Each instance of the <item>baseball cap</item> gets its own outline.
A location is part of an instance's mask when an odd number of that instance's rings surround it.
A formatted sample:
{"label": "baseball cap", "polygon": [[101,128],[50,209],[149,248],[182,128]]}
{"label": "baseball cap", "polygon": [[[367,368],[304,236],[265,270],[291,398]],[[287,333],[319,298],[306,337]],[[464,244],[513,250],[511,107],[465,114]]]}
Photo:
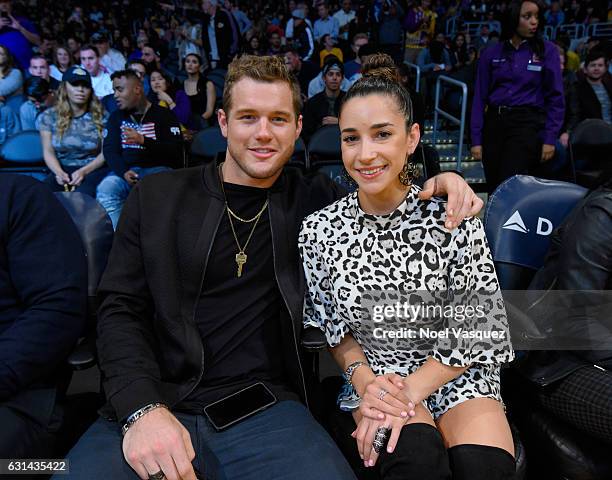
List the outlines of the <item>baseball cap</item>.
{"label": "baseball cap", "polygon": [[62,81],[67,82],[72,84],[78,82],[85,82],[90,89],[92,86],[91,77],[89,73],[82,67],[77,65],[73,65],[62,75]]}
{"label": "baseball cap", "polygon": [[303,10],[301,9],[294,9],[292,12],[292,17],[295,18],[304,20],[305,19],[305,15]]}
{"label": "baseball cap", "polygon": [[91,38],[91,42],[94,44],[97,44],[109,41],[107,36],[104,32],[98,31],[93,34]]}

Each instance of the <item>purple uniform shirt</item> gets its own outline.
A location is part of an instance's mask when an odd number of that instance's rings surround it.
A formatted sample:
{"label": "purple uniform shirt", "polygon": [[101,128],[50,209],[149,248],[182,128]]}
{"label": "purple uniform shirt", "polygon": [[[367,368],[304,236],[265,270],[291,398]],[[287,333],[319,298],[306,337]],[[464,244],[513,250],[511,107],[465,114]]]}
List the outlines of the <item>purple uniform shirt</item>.
{"label": "purple uniform shirt", "polygon": [[524,41],[517,50],[508,42],[501,42],[482,51],[478,66],[471,117],[472,145],[482,145],[482,134],[485,106],[532,106],[542,108],[546,113],[545,127],[542,136],[543,143],[554,145],[563,123],[565,110],[562,75],[558,50],[553,43],[545,41],[544,59],[537,58],[528,44]]}

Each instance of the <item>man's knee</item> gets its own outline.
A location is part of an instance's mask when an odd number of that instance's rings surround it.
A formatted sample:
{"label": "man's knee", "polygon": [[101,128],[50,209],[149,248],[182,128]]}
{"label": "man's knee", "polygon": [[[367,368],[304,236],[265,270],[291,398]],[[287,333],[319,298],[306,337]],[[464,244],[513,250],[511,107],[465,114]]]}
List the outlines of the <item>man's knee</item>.
{"label": "man's knee", "polygon": [[51,446],[54,442],[54,435],[36,422],[28,417],[21,414],[6,406],[0,406],[0,425],[2,425],[2,435],[0,435],[0,458],[41,458],[53,456],[53,450]]}
{"label": "man's knee", "polygon": [[127,186],[127,182],[123,179],[116,175],[112,174],[107,176],[101,181],[97,187],[96,194],[99,200],[108,197],[113,197],[120,196]]}

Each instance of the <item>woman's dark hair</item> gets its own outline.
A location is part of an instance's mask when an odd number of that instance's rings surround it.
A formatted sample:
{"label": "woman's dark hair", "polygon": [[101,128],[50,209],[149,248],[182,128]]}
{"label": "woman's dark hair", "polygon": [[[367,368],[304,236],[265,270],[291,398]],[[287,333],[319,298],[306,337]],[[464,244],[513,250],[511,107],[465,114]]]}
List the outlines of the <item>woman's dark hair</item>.
{"label": "woman's dark hair", "polygon": [[409,129],[413,123],[413,113],[412,104],[409,92],[401,85],[401,78],[397,67],[390,56],[386,54],[377,53],[368,57],[366,61],[362,66],[362,77],[354,83],[343,98],[340,108],[340,116],[343,107],[347,102],[353,98],[377,94],[390,97],[406,120],[406,129]]}
{"label": "woman's dark hair", "polygon": [[[165,92],[174,100],[176,99],[176,88],[173,81],[168,74],[161,70],[157,68],[153,68],[150,73],[150,79],[153,73],[159,73],[164,79],[166,83],[166,88]],[[154,91],[153,93],[151,89],[151,91],[154,96]]]}
{"label": "woman's dark hair", "polygon": [[[455,53],[458,61],[465,64],[468,60],[468,55],[467,44],[465,36],[463,33],[458,33],[454,38],[451,46],[451,50]],[[459,48],[456,42],[459,37],[463,37],[464,43]]]}
{"label": "woman's dark hair", "polygon": [[3,77],[9,74],[14,67],[14,60],[12,55],[9,49],[5,46],[0,44],[0,48],[2,48],[5,54],[6,58],[6,62],[4,66],[5,67],[0,67],[0,73]]}
{"label": "woman's dark hair", "polygon": [[534,3],[538,8],[538,25],[537,30],[534,36],[528,40],[529,45],[534,53],[542,60],[544,57],[544,41],[542,35],[546,21],[544,15],[547,6],[540,0],[513,0],[508,8],[504,26],[502,30],[502,40],[508,40],[512,38],[516,32],[520,21],[520,14],[523,3],[527,2]]}

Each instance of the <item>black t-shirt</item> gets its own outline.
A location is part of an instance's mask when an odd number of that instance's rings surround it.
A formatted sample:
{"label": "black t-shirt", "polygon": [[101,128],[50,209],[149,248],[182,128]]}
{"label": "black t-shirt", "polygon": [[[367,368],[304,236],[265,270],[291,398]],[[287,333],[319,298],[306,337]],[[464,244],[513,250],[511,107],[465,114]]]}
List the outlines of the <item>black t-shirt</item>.
{"label": "black t-shirt", "polygon": [[[281,312],[285,308],[275,277],[269,213],[267,208],[259,219],[252,237],[245,250],[248,261],[244,264],[241,277],[237,278],[237,265],[235,257],[239,250],[231,230],[227,212],[223,216],[217,232],[209,258],[199,302],[196,311],[196,320],[204,346],[204,373],[200,384],[181,405],[191,410],[198,409],[258,381],[263,381],[280,398],[294,398],[283,381],[283,365],[280,318]],[[265,203],[268,190],[252,187],[223,183],[230,208],[243,219],[249,219],[256,215]],[[244,223],[232,218],[240,246],[244,246],[254,223]]]}

